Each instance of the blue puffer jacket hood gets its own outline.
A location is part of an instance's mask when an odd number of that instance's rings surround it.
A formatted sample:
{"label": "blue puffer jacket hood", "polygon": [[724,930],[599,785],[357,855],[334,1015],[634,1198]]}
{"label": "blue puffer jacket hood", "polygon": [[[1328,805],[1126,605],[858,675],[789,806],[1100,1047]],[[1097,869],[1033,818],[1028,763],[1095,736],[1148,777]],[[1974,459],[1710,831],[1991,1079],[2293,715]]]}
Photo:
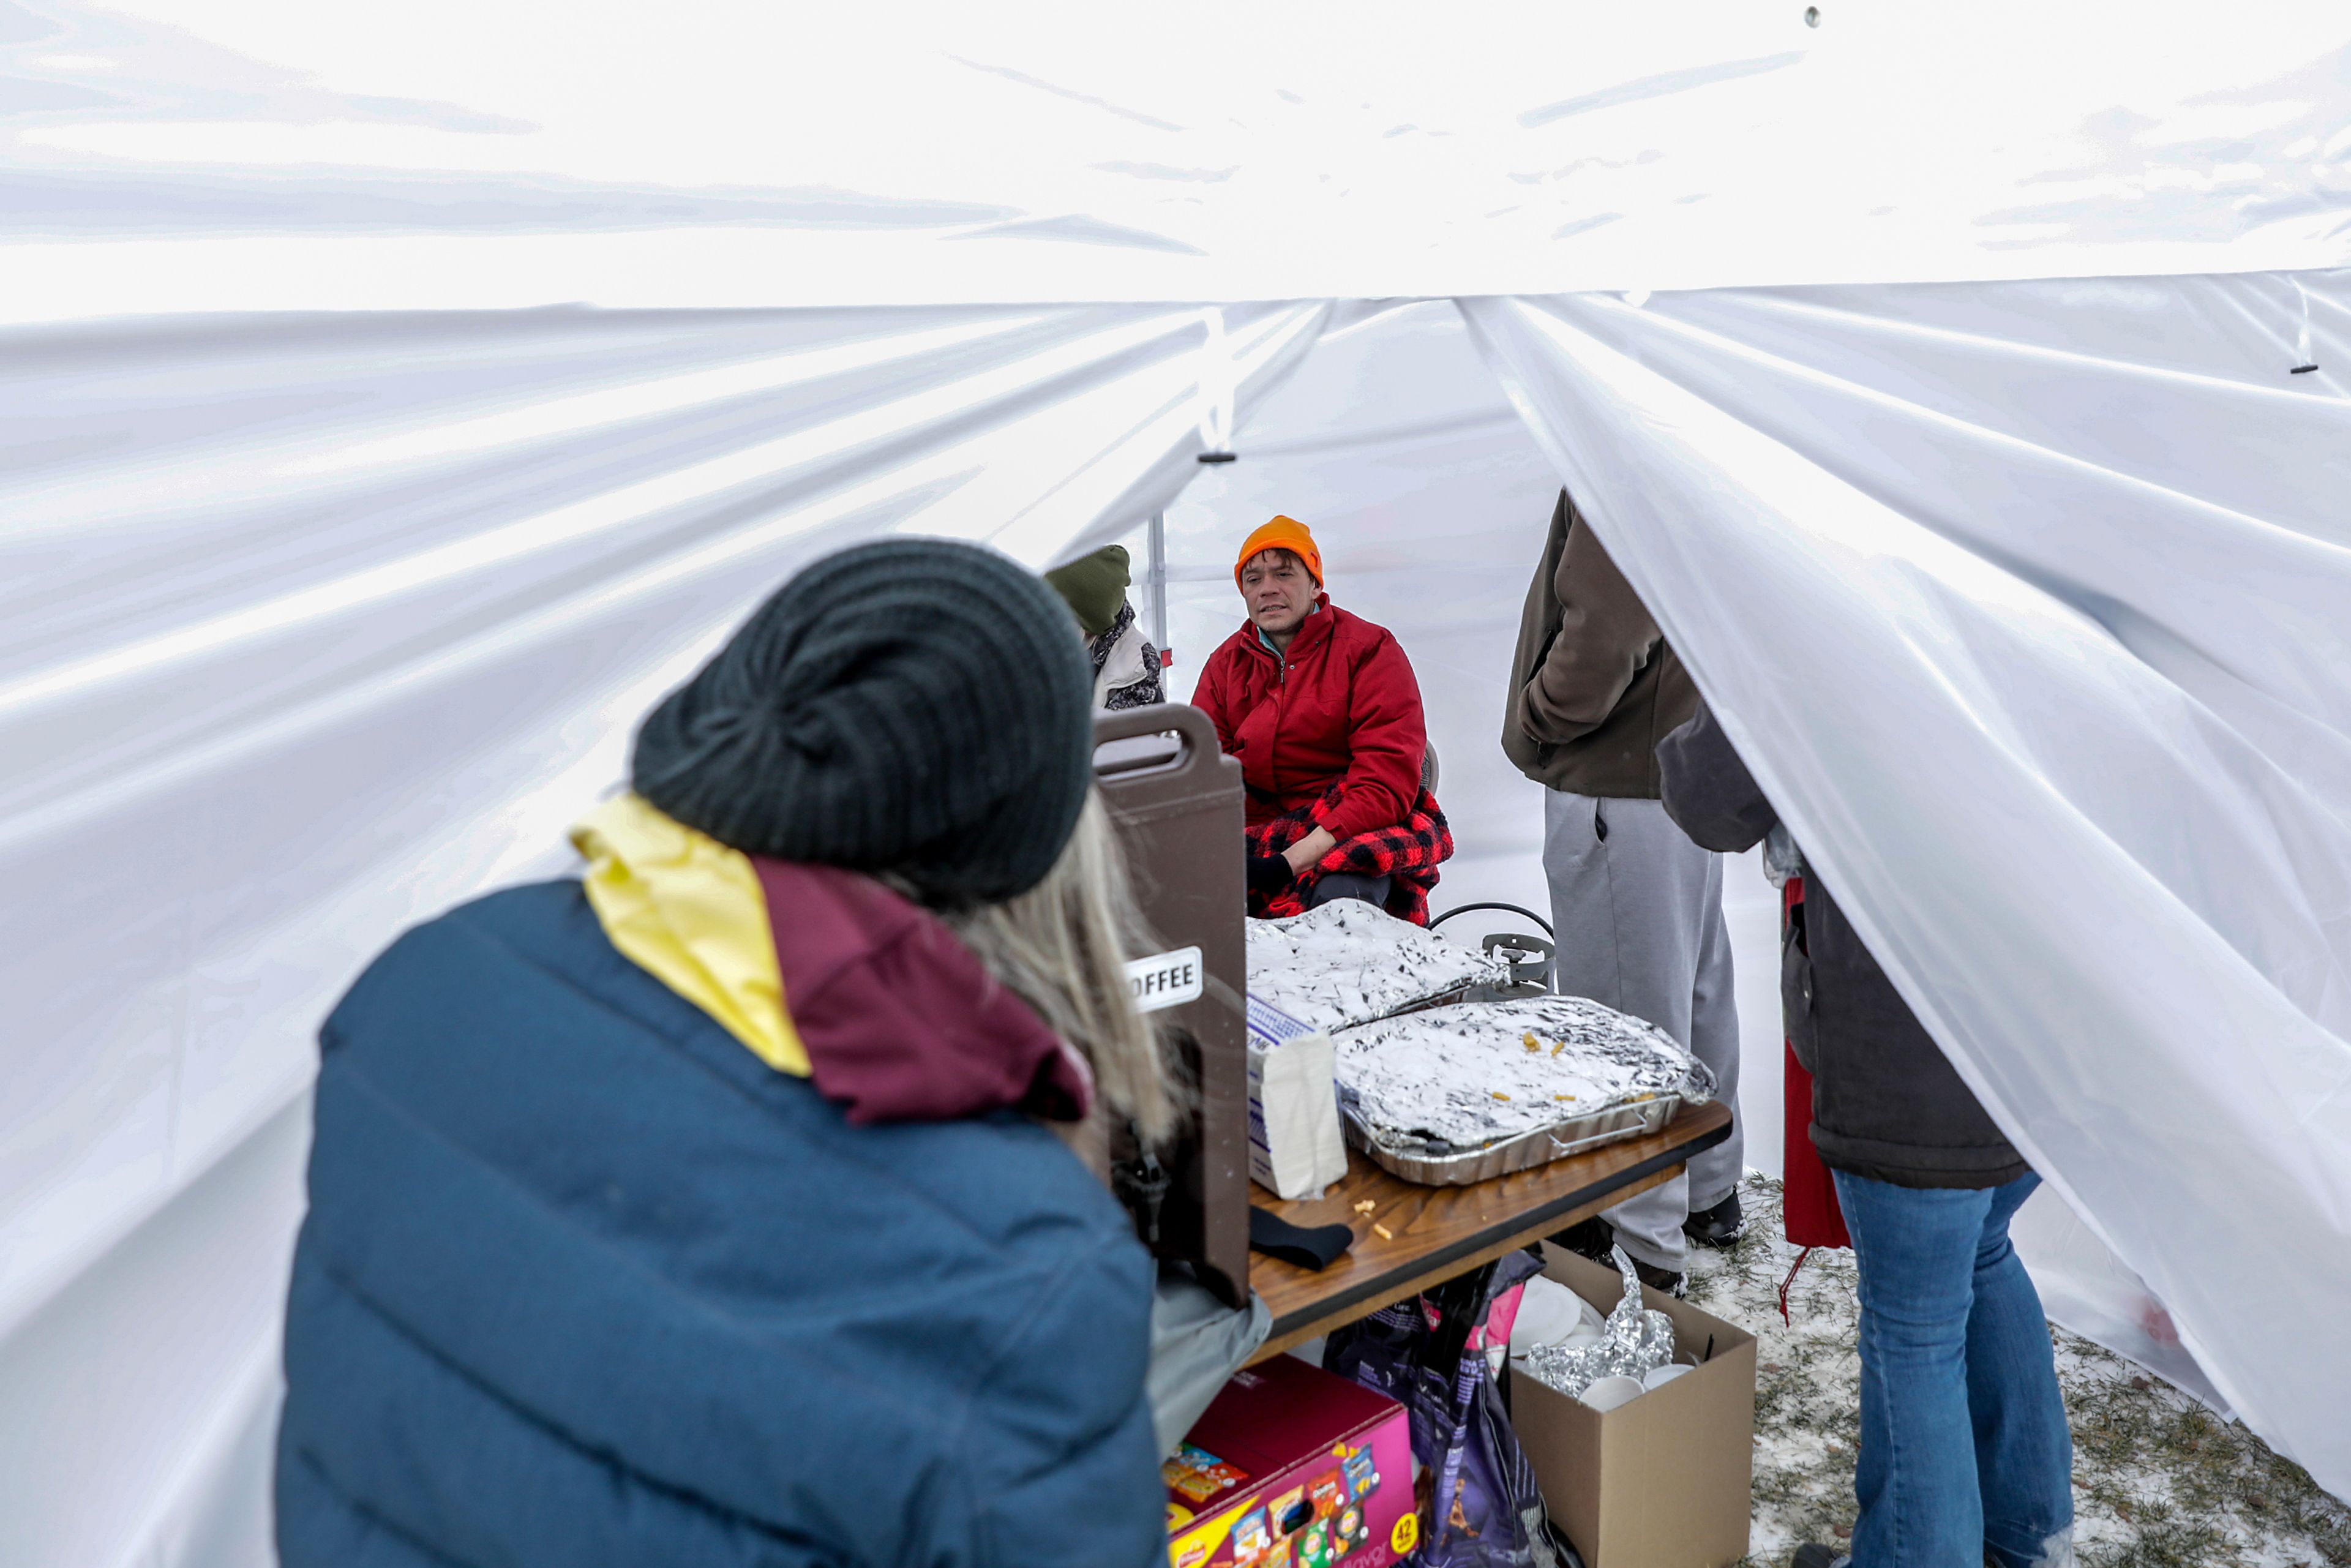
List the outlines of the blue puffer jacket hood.
{"label": "blue puffer jacket hood", "polygon": [[285,1568],[523,1564],[1061,1564],[1135,1568],[1165,1559],[1163,1502],[1144,1386],[1152,1290],[1150,1263],[1108,1194],[1048,1130],[1014,1113],[939,1124],[855,1127],[806,1080],[782,1074],[611,946],[575,882],[498,893],[407,933],[361,976],[324,1030],[309,1197],[290,1294],[277,1489],[278,1546]]}

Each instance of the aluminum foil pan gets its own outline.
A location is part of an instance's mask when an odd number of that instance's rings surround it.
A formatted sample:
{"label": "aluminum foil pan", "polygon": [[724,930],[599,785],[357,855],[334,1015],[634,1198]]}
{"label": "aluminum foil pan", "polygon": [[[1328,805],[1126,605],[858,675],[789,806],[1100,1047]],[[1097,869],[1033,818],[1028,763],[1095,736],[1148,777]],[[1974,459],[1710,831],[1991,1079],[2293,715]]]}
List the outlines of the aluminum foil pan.
{"label": "aluminum foil pan", "polygon": [[1546,995],[1534,998],[1417,1009],[1339,1032],[1336,1078],[1341,1104],[1353,1124],[1353,1141],[1385,1169],[1423,1185],[1462,1185],[1545,1164],[1553,1159],[1659,1130],[1684,1104],[1708,1100],[1715,1089],[1710,1072],[1669,1036],[1640,1020],[1583,998]]}
{"label": "aluminum foil pan", "polygon": [[1508,983],[1508,966],[1479,950],[1395,916],[1362,901],[1341,898],[1295,917],[1246,922],[1249,993],[1312,1028],[1333,1030],[1461,998],[1479,988]]}
{"label": "aluminum foil pan", "polygon": [[1583,1114],[1473,1149],[1459,1150],[1370,1128],[1343,1096],[1343,1129],[1350,1143],[1387,1171],[1406,1181],[1431,1186],[1468,1185],[1550,1163],[1556,1159],[1662,1130],[1684,1104],[1682,1095],[1670,1093]]}

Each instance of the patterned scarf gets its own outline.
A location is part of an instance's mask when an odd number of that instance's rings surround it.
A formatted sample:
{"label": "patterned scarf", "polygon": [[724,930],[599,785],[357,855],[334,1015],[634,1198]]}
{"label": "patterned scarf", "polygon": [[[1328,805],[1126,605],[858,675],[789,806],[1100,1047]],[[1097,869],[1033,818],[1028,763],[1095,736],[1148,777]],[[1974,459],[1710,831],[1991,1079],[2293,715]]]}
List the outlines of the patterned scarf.
{"label": "patterned scarf", "polygon": [[[1112,688],[1104,696],[1104,711],[1117,711],[1165,702],[1161,661],[1158,650],[1145,638],[1140,642],[1144,675],[1129,685]],[[1088,652],[1093,674],[1098,681],[1109,656],[1137,617],[1133,603],[1125,602],[1104,632],[1089,642]]]}

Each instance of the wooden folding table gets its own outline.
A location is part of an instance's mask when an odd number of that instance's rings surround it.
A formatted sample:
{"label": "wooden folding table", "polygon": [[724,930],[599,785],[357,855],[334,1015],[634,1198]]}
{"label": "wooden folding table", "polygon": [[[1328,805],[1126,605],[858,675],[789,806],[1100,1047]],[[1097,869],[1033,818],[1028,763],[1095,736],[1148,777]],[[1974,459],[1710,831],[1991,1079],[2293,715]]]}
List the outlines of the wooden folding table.
{"label": "wooden folding table", "polygon": [[1283,1202],[1256,1189],[1251,1200],[1303,1228],[1345,1222],[1356,1235],[1350,1251],[1319,1272],[1259,1254],[1250,1255],[1249,1283],[1273,1313],[1270,1335],[1251,1361],[1260,1361],[1581,1221],[1679,1174],[1691,1155],[1728,1139],[1731,1109],[1718,1101],[1684,1109],[1659,1132],[1467,1186],[1426,1186],[1403,1181],[1380,1168],[1359,1151],[1351,1151],[1349,1177],[1317,1200]]}

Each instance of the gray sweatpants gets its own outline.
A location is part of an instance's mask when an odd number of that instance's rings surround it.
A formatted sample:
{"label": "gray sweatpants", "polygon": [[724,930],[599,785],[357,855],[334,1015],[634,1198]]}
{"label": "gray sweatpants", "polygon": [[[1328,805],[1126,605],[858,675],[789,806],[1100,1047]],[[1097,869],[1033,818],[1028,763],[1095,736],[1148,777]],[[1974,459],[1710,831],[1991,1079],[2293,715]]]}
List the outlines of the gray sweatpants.
{"label": "gray sweatpants", "polygon": [[1655,1024],[1685,1044],[1712,1070],[1734,1117],[1730,1139],[1690,1160],[1687,1173],[1605,1212],[1628,1253],[1653,1267],[1681,1271],[1687,1257],[1682,1221],[1731,1195],[1743,1171],[1743,1126],[1738,1117],[1739,1039],[1730,946],[1721,907],[1722,858],[1694,844],[1653,800],[1596,798],[1547,789],[1543,862],[1550,886],[1556,935],[1555,986],[1561,993],[1583,996]]}

